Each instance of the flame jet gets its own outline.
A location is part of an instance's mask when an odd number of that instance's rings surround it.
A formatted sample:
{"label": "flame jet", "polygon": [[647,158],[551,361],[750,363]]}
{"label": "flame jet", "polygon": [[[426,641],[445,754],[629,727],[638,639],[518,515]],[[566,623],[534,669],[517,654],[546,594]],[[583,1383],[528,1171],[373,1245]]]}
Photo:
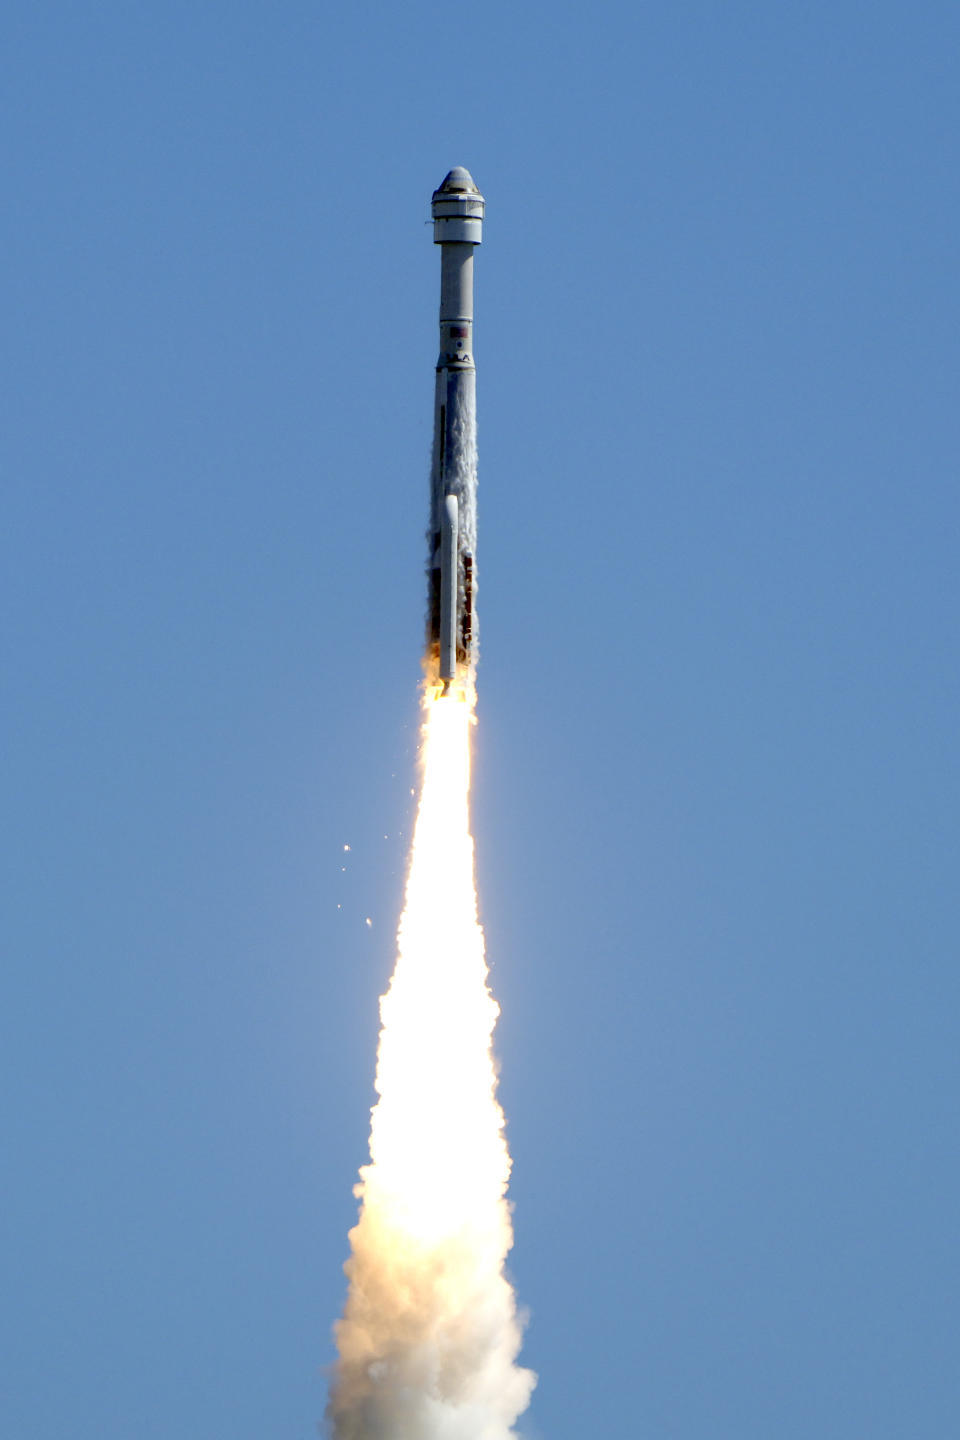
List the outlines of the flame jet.
{"label": "flame jet", "polygon": [[461,689],[467,684],[473,665],[476,521],[476,373],[473,355],[473,248],[481,243],[484,201],[467,169],[455,166],[432,196],[435,243],[441,246],[440,346],[436,374],[428,565],[429,581],[426,664],[428,682],[440,685],[445,695],[454,681]]}

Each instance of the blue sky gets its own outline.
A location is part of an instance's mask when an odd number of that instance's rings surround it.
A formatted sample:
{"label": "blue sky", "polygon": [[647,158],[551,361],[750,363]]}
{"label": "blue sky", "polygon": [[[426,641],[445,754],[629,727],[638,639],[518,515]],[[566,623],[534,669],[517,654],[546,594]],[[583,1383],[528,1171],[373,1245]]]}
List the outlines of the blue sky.
{"label": "blue sky", "polygon": [[957,8],[941,3],[444,6],[173,3],[8,6],[0,55],[2,372],[2,807],[3,1434],[13,1440],[315,1436],[372,1096],[377,1001],[392,965],[413,785],[438,265],[427,222],[430,193],[453,163],[468,165],[488,200],[478,264],[481,660],[475,829],[515,1178],[514,1279],[532,1316],[525,1358],[541,1376],[526,1432],[536,1440],[611,1434],[674,1440],[944,1440],[958,1413],[957,543],[958,537]]}

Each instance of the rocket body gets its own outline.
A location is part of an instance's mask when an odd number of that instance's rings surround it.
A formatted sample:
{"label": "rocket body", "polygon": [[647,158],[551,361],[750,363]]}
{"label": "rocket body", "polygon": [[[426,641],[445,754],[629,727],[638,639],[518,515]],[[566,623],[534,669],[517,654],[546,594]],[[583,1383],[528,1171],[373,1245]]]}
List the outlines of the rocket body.
{"label": "rocket body", "polygon": [[476,524],[476,374],[473,349],[473,249],[481,242],[484,201],[467,170],[456,166],[432,197],[435,243],[441,247],[440,347],[436,370],[430,521],[428,532],[428,607],[426,663],[428,681],[449,689],[452,682],[467,683],[473,663]]}

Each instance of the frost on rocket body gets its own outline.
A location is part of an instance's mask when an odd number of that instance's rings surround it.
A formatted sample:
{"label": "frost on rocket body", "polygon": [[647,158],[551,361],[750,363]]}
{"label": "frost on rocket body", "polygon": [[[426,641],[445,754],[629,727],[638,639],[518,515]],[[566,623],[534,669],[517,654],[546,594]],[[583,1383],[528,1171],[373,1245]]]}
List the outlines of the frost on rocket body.
{"label": "frost on rocket body", "polygon": [[477,454],[475,401],[472,391],[458,390],[447,422],[451,429],[450,450],[452,465],[447,477],[447,489],[458,496],[465,545],[471,552],[475,550],[477,538],[476,528]]}
{"label": "frost on rocket body", "polygon": [[510,1168],[490,1042],[499,1010],[488,989],[482,930],[478,922],[468,810],[470,706],[451,697],[427,704],[422,790],[393,979],[382,1001],[376,1086],[379,1098],[371,1117],[370,1163],[360,1171],[360,1219],[350,1235],[349,1292],[343,1317],[336,1327],[339,1360],[327,1415],[335,1440],[506,1440],[529,1400],[536,1377],[516,1364],[523,1333],[514,1295],[503,1269],[513,1238],[506,1192]]}

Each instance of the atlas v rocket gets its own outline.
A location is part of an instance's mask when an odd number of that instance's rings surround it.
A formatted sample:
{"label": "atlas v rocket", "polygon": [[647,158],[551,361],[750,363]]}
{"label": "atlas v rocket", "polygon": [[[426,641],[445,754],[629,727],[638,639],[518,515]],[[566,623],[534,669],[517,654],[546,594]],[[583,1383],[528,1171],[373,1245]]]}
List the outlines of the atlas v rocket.
{"label": "atlas v rocket", "polygon": [[465,683],[470,674],[475,633],[476,459],[476,374],[473,351],[473,248],[481,243],[484,201],[467,169],[455,166],[432,196],[434,242],[441,247],[440,345],[436,373],[428,565],[429,582],[426,663],[428,682],[441,684],[445,694],[453,682]]}

